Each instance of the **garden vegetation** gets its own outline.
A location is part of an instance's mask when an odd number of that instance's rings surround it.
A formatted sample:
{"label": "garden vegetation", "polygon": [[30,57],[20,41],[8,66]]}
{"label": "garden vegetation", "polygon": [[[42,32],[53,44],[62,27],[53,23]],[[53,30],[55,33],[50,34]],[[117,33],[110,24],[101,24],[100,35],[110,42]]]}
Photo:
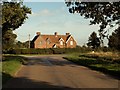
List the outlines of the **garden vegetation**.
{"label": "garden vegetation", "polygon": [[119,69],[120,65],[120,53],[104,52],[97,52],[93,53],[95,52],[90,52],[90,53],[74,54],[70,55],[66,57],[63,57],[66,59],[80,65],[88,67],[94,70],[100,71],[107,74],[114,76],[120,79],[119,74],[120,76],[120,67]]}
{"label": "garden vegetation", "polygon": [[1,70],[2,76],[2,82],[4,85],[7,81],[15,76],[15,74],[21,66],[25,61],[25,58],[24,58],[20,56],[8,55],[4,55],[2,63],[2,70],[1,68],[2,72]]}

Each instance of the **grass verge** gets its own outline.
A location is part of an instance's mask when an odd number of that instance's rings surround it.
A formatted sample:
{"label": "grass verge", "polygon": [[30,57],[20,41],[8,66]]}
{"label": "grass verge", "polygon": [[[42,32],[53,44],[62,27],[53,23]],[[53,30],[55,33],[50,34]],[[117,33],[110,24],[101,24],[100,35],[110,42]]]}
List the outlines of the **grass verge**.
{"label": "grass verge", "polygon": [[104,56],[100,55],[84,53],[85,54],[78,54],[80,55],[76,54],[77,55],[73,54],[66,57],[63,57],[66,59],[80,65],[88,67],[91,69],[103,72],[103,73],[111,75],[119,79],[120,79],[120,75],[119,77],[120,73],[120,61],[119,57],[111,56],[110,55],[110,59],[108,54],[106,57],[104,53]]}
{"label": "grass verge", "polygon": [[25,59],[23,57],[11,55],[6,55],[8,56],[4,55],[3,57],[2,66],[2,72],[1,70],[2,74],[2,83],[4,84],[10,79],[14,77],[14,75],[16,72],[21,66],[25,61]]}

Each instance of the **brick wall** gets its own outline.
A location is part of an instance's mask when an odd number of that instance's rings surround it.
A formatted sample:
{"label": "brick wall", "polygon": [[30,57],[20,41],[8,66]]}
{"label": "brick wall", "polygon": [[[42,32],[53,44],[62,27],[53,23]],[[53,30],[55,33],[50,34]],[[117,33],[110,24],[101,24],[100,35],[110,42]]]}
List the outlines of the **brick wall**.
{"label": "brick wall", "polygon": [[[66,40],[65,42],[62,38],[59,42],[58,40],[56,43],[51,42],[47,42],[47,40],[43,39],[44,38],[40,35],[35,41],[34,44],[34,48],[53,48],[53,45],[56,44],[57,48],[75,48],[77,44],[73,37],[69,37],[69,39],[66,44]],[[61,45],[61,40],[63,43]]]}

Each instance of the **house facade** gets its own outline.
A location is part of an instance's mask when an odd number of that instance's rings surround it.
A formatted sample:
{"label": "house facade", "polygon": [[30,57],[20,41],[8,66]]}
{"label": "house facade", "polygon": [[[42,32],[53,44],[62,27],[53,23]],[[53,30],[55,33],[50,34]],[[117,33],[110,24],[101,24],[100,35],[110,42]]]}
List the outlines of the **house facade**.
{"label": "house facade", "polygon": [[73,36],[69,34],[71,33],[66,33],[66,35],[60,35],[56,32],[55,31],[54,35],[46,35],[42,34],[39,32],[37,32],[36,35],[31,42],[31,48],[75,48],[77,44],[77,43],[73,37]]}

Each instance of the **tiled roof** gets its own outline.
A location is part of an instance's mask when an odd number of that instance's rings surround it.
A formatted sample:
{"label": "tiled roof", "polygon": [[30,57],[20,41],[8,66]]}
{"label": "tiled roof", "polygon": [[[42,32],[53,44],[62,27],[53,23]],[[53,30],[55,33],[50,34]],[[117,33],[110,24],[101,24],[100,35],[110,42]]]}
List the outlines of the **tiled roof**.
{"label": "tiled roof", "polygon": [[59,40],[62,38],[64,41],[65,43],[71,35],[36,35],[32,41],[33,42],[35,42],[38,37],[41,36],[42,38],[42,39],[46,41],[48,39],[50,42],[55,43],[59,43]]}
{"label": "tiled roof", "polygon": [[40,35],[36,35],[31,42],[35,42],[35,41],[39,36]]}
{"label": "tiled roof", "polygon": [[56,35],[58,36],[52,35],[41,35],[42,38],[46,41],[48,38],[50,42],[54,43],[58,43],[61,38],[66,42],[70,35]]}

